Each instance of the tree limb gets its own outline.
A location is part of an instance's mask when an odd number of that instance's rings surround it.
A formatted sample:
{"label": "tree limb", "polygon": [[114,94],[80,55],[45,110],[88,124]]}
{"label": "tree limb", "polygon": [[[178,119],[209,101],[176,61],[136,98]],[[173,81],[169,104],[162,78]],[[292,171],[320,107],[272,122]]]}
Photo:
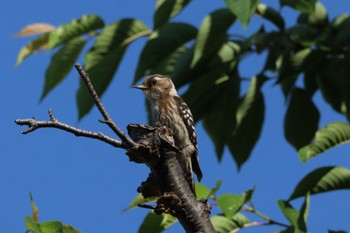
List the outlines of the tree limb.
{"label": "tree limb", "polygon": [[104,107],[101,101],[90,80],[88,75],[83,69],[81,65],[77,64],[76,63],[75,67],[83,80],[85,82],[86,86],[94,101],[97,108],[98,108],[104,119],[104,121],[100,121],[107,124],[113,131],[122,141],[123,144],[124,142],[127,146],[131,147],[136,146],[134,142],[116,125]]}
{"label": "tree limb", "polygon": [[[158,158],[147,161],[151,164],[152,174],[151,179],[138,190],[146,197],[153,191],[155,191],[152,196],[158,196],[161,194],[154,211],[158,214],[165,213],[170,214],[176,217],[187,232],[195,233],[202,232],[214,233],[215,231],[210,220],[210,211],[211,207],[207,204],[206,200],[198,201],[186,181],[179,163],[178,164],[177,155],[180,151],[175,147],[174,140],[172,136],[172,131],[165,127],[157,128],[142,125],[128,124],[128,132],[132,139],[138,143],[145,145],[150,149],[146,158]],[[158,186],[160,190],[153,188]],[[153,185],[148,184],[153,182]],[[151,191],[148,189],[151,187]]]}
{"label": "tree limb", "polygon": [[109,144],[115,147],[126,149],[125,144],[124,144],[120,141],[110,137],[100,132],[94,132],[77,128],[59,121],[54,117],[53,111],[50,109],[47,111],[49,112],[50,120],[48,121],[40,121],[33,119],[35,118],[29,119],[18,119],[14,121],[18,125],[26,125],[30,128],[21,132],[23,134],[27,134],[36,130],[36,129],[43,128],[55,128],[63,130],[71,133],[75,135],[75,136],[79,136],[97,139],[104,142]]}
{"label": "tree limb", "polygon": [[49,110],[50,121],[40,121],[33,119],[18,119],[14,122],[19,125],[27,125],[29,128],[21,133],[27,134],[41,128],[55,128],[69,132],[75,135],[97,139],[116,147],[125,149],[130,160],[139,163],[144,163],[152,170],[146,181],[142,183],[138,190],[145,197],[158,197],[157,206],[153,208],[157,214],[166,213],[171,214],[177,218],[187,232],[192,233],[204,232],[213,233],[215,232],[210,220],[210,207],[206,201],[197,201],[194,195],[185,179],[180,165],[177,159],[177,154],[179,151],[175,145],[172,131],[164,127],[153,127],[145,125],[133,124],[129,124],[127,128],[130,137],[125,134],[114,122],[102,104],[87,74],[78,63],[75,67],[84,81],[88,89],[104,119],[99,121],[108,125],[121,140],[121,141],[107,136],[102,133],[89,131],[77,128],[61,122],[54,117],[52,110]]}

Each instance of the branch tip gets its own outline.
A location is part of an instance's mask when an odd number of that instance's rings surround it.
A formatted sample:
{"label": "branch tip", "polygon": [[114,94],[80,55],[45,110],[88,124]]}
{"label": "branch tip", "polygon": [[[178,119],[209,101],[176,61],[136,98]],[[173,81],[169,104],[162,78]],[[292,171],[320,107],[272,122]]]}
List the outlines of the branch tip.
{"label": "branch tip", "polygon": [[150,205],[144,204],[138,204],[138,207],[147,209],[151,209],[154,210],[155,208],[155,207]]}
{"label": "branch tip", "polygon": [[49,116],[51,121],[56,122],[57,122],[57,119],[55,117],[52,109],[49,109],[48,112]]}

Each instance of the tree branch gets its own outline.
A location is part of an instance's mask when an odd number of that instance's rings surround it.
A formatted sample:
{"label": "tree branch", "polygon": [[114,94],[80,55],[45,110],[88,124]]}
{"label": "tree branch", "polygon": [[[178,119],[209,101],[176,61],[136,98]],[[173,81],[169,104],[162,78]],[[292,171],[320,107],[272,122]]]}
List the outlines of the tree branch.
{"label": "tree branch", "polygon": [[102,104],[87,74],[78,63],[75,67],[84,81],[88,89],[104,119],[99,121],[108,125],[122,141],[120,141],[107,136],[99,132],[93,132],[77,128],[64,123],[60,122],[54,117],[53,112],[49,110],[50,121],[39,121],[34,119],[19,119],[15,120],[16,124],[21,125],[27,125],[29,128],[21,133],[26,134],[34,131],[40,128],[55,128],[69,132],[75,135],[97,139],[116,147],[125,149],[130,160],[139,163],[144,163],[152,170],[146,181],[142,183],[138,190],[145,197],[158,197],[157,206],[153,208],[157,214],[166,213],[171,214],[177,218],[187,232],[192,233],[203,232],[216,233],[210,220],[210,206],[204,201],[197,201],[184,177],[182,170],[177,158],[179,151],[175,145],[172,131],[163,126],[157,128],[145,125],[129,124],[127,128],[130,137],[125,134],[114,122]]}
{"label": "tree branch", "polygon": [[[172,131],[165,127],[157,128],[141,125],[131,124],[127,126],[129,134],[134,141],[140,144],[145,145],[150,149],[147,154],[143,154],[144,157],[151,158],[148,162],[151,166],[152,172],[147,181],[139,189],[145,198],[149,195],[152,196],[160,196],[154,211],[158,214],[165,213],[171,214],[177,218],[185,230],[192,233],[199,232],[216,233],[210,220],[210,206],[205,200],[198,201],[191,190],[183,175],[183,172],[177,159],[177,155],[180,151],[175,146],[174,140],[172,136]],[[158,191],[156,187],[160,189]]]}
{"label": "tree branch", "polygon": [[266,221],[268,222],[264,223],[266,225],[277,225],[285,227],[288,227],[289,225],[276,221],[267,216],[260,212],[256,210],[252,202],[250,203],[252,207],[245,206],[241,209],[248,212],[253,213],[260,217]]}
{"label": "tree branch", "polygon": [[79,136],[97,139],[104,142],[109,144],[115,147],[126,149],[125,144],[124,144],[120,141],[113,138],[109,137],[104,134],[100,132],[94,132],[81,129],[72,126],[61,122],[57,120],[54,116],[53,112],[50,108],[49,112],[50,120],[48,121],[40,121],[33,119],[35,118],[29,119],[18,119],[14,121],[18,125],[26,125],[30,128],[21,132],[23,134],[27,134],[36,130],[36,129],[43,128],[55,128],[63,130],[71,133],[79,137]]}
{"label": "tree branch", "polygon": [[86,86],[94,101],[97,108],[98,108],[104,119],[105,120],[100,122],[105,123],[113,130],[113,131],[122,141],[123,144],[124,142],[128,148],[136,146],[134,142],[116,125],[104,107],[101,101],[90,80],[88,75],[83,69],[81,65],[77,64],[76,63],[75,67],[83,80],[85,82]]}

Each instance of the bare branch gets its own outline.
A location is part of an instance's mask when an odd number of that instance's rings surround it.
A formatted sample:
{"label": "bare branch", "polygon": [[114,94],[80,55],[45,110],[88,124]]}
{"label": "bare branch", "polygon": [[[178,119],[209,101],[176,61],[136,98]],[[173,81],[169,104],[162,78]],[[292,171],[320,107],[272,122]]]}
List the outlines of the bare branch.
{"label": "bare branch", "polygon": [[100,121],[107,124],[113,131],[113,132],[123,141],[121,142],[126,144],[125,146],[126,148],[130,148],[136,146],[136,145],[113,121],[109,114],[104,107],[97,93],[94,88],[88,75],[83,69],[81,65],[77,64],[75,66],[81,77],[85,83],[97,107],[102,115],[104,119],[104,121]]}
{"label": "bare branch", "polygon": [[18,119],[14,121],[18,125],[27,125],[29,128],[26,130],[22,131],[22,134],[27,134],[36,130],[36,129],[43,128],[57,128],[71,133],[79,137],[79,136],[97,139],[101,141],[105,142],[115,147],[127,149],[127,147],[120,141],[110,137],[100,132],[94,132],[81,129],[72,126],[61,122],[59,121],[55,118],[52,110],[49,110],[50,121],[40,121],[33,119],[35,118],[29,119]]}

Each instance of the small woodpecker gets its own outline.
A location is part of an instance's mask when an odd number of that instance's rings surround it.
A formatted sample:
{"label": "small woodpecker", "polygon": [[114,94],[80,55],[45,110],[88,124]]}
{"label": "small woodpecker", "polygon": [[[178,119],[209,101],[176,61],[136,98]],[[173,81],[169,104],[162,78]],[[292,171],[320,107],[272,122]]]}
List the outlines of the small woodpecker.
{"label": "small woodpecker", "polygon": [[176,147],[180,150],[180,152],[177,158],[182,170],[191,190],[195,195],[194,181],[192,171],[196,174],[199,181],[202,179],[202,172],[199,165],[197,138],[192,114],[188,106],[178,94],[174,85],[171,79],[159,74],[147,76],[142,85],[133,86],[133,88],[141,89],[151,104],[152,118],[152,124],[156,126],[160,125],[165,126],[173,131],[173,135]]}

